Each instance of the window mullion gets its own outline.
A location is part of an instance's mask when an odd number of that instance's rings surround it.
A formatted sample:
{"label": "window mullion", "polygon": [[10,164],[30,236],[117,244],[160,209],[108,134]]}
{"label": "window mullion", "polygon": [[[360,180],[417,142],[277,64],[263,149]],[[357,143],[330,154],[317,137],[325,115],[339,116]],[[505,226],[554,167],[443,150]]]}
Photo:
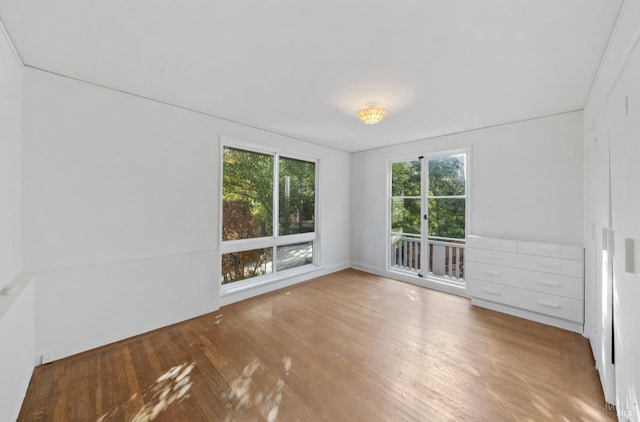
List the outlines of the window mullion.
{"label": "window mullion", "polygon": [[466,197],[466,195],[449,195],[445,196],[427,196],[427,199],[465,199]]}
{"label": "window mullion", "polygon": [[[429,228],[428,221],[426,217],[428,214],[429,179],[428,166],[428,160],[426,160],[421,155],[420,160],[421,166],[420,170],[421,182],[421,189],[420,193],[421,205],[421,213],[420,217],[421,223],[420,251],[421,257],[428,257],[429,255],[428,232]],[[419,273],[423,276],[429,273],[429,264],[428,259],[420,259],[420,268],[418,268]]]}
{"label": "window mullion", "polygon": [[274,243],[272,247],[272,272],[276,274],[278,270],[277,265],[277,252],[276,241],[279,235],[279,179],[280,165],[279,154],[275,152],[274,157],[274,164],[273,187],[273,235]]}
{"label": "window mullion", "polygon": [[279,159],[279,154],[275,153],[274,156],[274,162],[273,185],[273,203],[272,207],[273,211],[273,235],[274,239],[278,237],[279,233],[279,166],[280,168]]}

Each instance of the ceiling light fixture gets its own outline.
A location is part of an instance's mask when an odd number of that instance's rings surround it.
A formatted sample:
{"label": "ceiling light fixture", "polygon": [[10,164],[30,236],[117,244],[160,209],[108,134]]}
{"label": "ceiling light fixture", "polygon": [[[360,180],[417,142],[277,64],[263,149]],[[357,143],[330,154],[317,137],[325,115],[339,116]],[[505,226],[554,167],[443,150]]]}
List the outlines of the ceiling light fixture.
{"label": "ceiling light fixture", "polygon": [[369,107],[361,110],[358,113],[359,118],[366,124],[368,125],[377,123],[382,120],[385,116],[387,112],[386,108],[379,107],[375,104],[369,104]]}

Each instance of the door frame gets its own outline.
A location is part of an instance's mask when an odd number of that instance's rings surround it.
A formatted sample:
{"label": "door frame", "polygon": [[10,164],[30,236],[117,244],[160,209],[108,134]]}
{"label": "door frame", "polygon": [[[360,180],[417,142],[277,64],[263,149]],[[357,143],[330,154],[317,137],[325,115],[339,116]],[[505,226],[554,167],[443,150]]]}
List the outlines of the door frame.
{"label": "door frame", "polygon": [[614,352],[613,347],[613,240],[611,202],[611,141],[609,133],[596,127],[587,136],[587,228],[588,228],[585,259],[585,334],[589,339],[606,401],[610,403],[615,403],[616,392],[615,367],[612,361]]}
{"label": "door frame", "polygon": [[[420,240],[421,256],[428,256],[428,228],[424,215],[429,212],[427,207],[428,185],[428,160],[434,158],[465,154],[465,239],[472,231],[471,217],[472,193],[472,147],[466,146],[464,147],[433,151],[427,152],[418,156],[414,155],[389,159],[387,164],[386,205],[387,212],[386,225],[386,243],[390,245],[391,227],[391,203],[390,199],[391,187],[391,173],[393,163],[419,161],[421,162],[421,228]],[[418,278],[418,274],[411,275],[407,272],[396,270],[391,265],[391,255],[390,248],[386,246],[386,270],[394,273],[407,275],[409,277],[399,277],[403,280],[426,287],[466,296],[466,286],[445,282],[439,278],[429,276],[428,267],[428,261],[422,258],[419,273],[423,275]]]}

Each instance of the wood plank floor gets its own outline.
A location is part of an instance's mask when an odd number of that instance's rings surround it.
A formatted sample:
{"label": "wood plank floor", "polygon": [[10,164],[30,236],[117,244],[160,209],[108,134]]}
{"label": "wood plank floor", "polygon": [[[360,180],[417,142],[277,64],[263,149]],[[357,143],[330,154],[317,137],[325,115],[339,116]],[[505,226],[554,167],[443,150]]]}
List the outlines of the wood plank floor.
{"label": "wood plank floor", "polygon": [[36,368],[20,414],[19,421],[333,421],[581,421],[615,420],[615,412],[606,410],[587,339],[570,332],[471,306],[469,300],[353,270],[345,270],[289,288],[222,308],[220,311]]}

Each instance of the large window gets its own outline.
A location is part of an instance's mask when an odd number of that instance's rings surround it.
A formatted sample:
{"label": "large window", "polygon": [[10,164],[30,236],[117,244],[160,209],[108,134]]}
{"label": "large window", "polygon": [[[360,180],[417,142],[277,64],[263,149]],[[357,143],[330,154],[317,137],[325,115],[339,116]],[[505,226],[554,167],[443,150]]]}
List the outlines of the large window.
{"label": "large window", "polygon": [[273,154],[269,154],[231,147],[223,146],[222,225],[222,266],[221,283],[225,284],[292,269],[314,263],[316,187],[316,166],[315,162]]}

